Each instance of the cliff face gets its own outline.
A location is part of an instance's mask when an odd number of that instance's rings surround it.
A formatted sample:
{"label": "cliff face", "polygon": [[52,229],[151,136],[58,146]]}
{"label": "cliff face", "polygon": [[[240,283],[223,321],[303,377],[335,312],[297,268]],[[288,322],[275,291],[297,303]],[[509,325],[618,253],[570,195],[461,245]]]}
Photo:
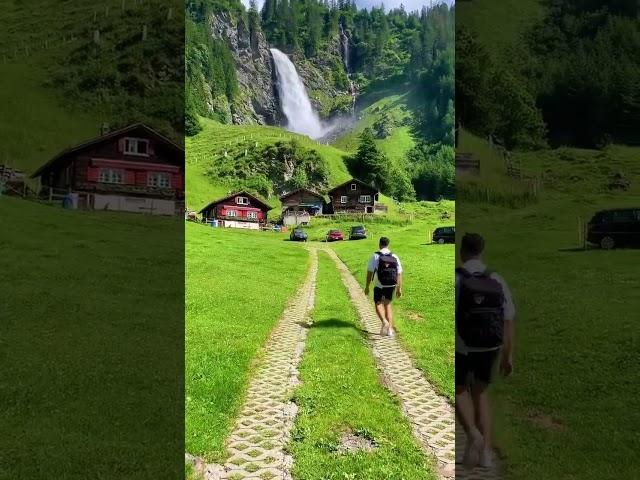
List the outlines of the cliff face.
{"label": "cliff face", "polygon": [[278,124],[280,120],[277,93],[274,86],[275,74],[268,44],[262,32],[251,32],[243,19],[235,19],[227,12],[220,12],[213,15],[210,21],[210,33],[216,39],[223,40],[228,44],[236,65],[236,73],[240,90],[240,94],[234,105],[231,116],[233,124]]}
{"label": "cliff face", "polygon": [[[209,32],[215,39],[224,41],[228,45],[235,62],[240,94],[233,104],[227,107],[225,117],[234,124],[263,124],[276,125],[281,124],[283,120],[276,87],[274,65],[267,41],[262,31],[251,32],[243,18],[236,18],[227,12],[221,11],[214,14],[209,21]],[[348,60],[348,38],[343,31],[321,53],[308,60],[300,50],[290,55],[305,86],[312,103],[322,118],[327,118],[337,113],[344,113],[352,108],[356,92],[347,76]],[[214,100],[208,100],[209,105],[215,104],[218,112],[224,109]]]}

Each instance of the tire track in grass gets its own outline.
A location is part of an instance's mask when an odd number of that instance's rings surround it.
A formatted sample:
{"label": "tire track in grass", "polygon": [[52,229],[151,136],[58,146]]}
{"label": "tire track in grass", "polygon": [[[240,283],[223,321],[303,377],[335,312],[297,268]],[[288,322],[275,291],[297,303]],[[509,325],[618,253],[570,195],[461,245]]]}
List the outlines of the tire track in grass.
{"label": "tire track in grass", "polygon": [[402,405],[403,411],[413,426],[413,432],[424,450],[437,458],[440,478],[455,479],[455,436],[455,421],[454,410],[447,398],[440,396],[421,371],[414,366],[411,358],[396,338],[379,336],[380,322],[372,305],[355,278],[332,249],[325,249],[337,266],[364,329],[378,366],[386,381],[386,385],[396,394]]}
{"label": "tire track in grass", "polygon": [[[316,305],[313,314],[314,321],[307,338],[307,346],[300,370],[302,385],[295,391],[295,401],[300,409],[288,448],[294,457],[293,478],[303,480],[424,480],[437,478],[436,465],[420,449],[394,398],[380,383],[378,374],[357,322],[357,316],[333,263],[325,254],[320,254]],[[341,438],[346,434],[373,443],[373,450],[344,453],[340,453]]]}
{"label": "tire track in grass", "polygon": [[225,465],[207,464],[200,459],[187,454],[186,461],[193,465],[194,474],[207,480],[241,480],[245,479],[266,480],[283,480],[289,477],[288,471],[292,460],[285,455],[284,447],[288,440],[296,410],[295,404],[290,402],[291,391],[297,384],[297,368],[304,346],[309,317],[309,311],[313,308],[317,267],[317,254],[315,249],[310,248],[311,264],[304,283],[292,298],[266,344],[255,374],[250,382],[245,403],[226,444],[230,456]]}

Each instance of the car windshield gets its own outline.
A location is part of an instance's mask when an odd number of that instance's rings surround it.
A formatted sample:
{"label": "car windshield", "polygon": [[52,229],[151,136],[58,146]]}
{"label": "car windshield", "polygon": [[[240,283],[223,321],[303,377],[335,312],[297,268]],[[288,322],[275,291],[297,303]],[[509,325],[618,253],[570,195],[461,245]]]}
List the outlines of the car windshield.
{"label": "car windshield", "polygon": [[364,227],[362,226],[355,226],[357,227],[352,227],[352,231],[355,232],[362,232],[364,231]]}
{"label": "car windshield", "polygon": [[341,232],[338,230],[332,230],[331,229],[330,234],[337,234]]}

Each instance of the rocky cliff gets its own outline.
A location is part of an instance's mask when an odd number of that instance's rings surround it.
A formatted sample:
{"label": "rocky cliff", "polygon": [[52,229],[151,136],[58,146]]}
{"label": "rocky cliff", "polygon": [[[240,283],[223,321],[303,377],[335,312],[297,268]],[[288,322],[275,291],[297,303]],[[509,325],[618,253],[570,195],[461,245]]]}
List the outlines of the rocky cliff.
{"label": "rocky cliff", "polygon": [[277,93],[274,87],[274,77],[273,64],[266,39],[261,31],[251,32],[242,17],[237,19],[226,12],[214,13],[210,20],[210,33],[214,38],[227,42],[236,64],[236,71],[240,92],[239,96],[234,103],[232,110],[232,123],[237,124],[278,124],[280,120]]}
{"label": "rocky cliff", "polygon": [[[268,44],[262,30],[251,31],[242,17],[237,18],[226,12],[217,12],[209,19],[209,30],[214,39],[221,40],[227,43],[236,64],[236,72],[240,93],[229,110],[228,119],[235,124],[280,124],[283,120],[276,88],[274,66]],[[338,113],[349,111],[353,103],[355,92],[346,72],[345,48],[344,43],[346,36],[342,31],[327,48],[312,59],[307,59],[301,51],[288,52],[306,88],[312,103],[323,119]]]}

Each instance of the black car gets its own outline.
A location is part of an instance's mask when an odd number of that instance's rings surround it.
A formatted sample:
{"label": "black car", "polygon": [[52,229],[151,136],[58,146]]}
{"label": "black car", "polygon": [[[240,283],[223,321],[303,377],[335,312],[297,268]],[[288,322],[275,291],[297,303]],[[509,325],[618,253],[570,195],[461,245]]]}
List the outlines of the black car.
{"label": "black car", "polygon": [[449,243],[455,243],[455,226],[450,226],[448,227],[439,227],[434,230],[432,237],[432,242],[440,244]]}
{"label": "black car", "polygon": [[587,225],[587,229],[586,238],[588,242],[599,245],[602,249],[610,249],[621,246],[635,246],[640,245],[640,208],[626,208],[622,209],[603,210],[596,213]]}
{"label": "black car", "polygon": [[349,240],[365,239],[367,238],[366,231],[364,226],[353,226],[350,231],[349,238]]}
{"label": "black car", "polygon": [[293,230],[292,231],[290,235],[290,240],[293,241],[302,241],[306,242],[308,237],[306,232],[302,229],[301,228],[297,228]]}

